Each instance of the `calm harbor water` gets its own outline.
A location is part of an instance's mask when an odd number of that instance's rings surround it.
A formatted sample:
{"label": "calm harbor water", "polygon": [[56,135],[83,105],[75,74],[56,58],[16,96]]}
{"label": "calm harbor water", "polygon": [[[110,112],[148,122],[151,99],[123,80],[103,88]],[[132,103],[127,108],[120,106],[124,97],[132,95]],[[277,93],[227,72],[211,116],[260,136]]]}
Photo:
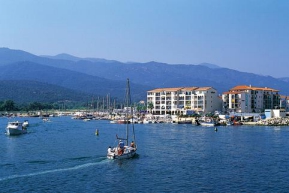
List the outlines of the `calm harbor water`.
{"label": "calm harbor water", "polygon": [[[106,160],[107,147],[115,143],[115,135],[124,129],[124,125],[111,124],[107,121],[89,121],[73,120],[69,117],[57,117],[51,118],[51,122],[43,122],[38,118],[28,118],[30,125],[28,133],[20,136],[6,136],[4,131],[9,119],[2,117],[0,121],[0,192],[287,192],[289,188],[289,127],[230,126],[226,127],[219,127],[216,133],[212,127],[204,127],[189,125],[165,124],[140,124],[135,126],[138,149],[138,157],[128,160]],[[99,129],[99,136],[95,135],[95,129]],[[24,120],[24,118],[17,118],[17,120]]]}

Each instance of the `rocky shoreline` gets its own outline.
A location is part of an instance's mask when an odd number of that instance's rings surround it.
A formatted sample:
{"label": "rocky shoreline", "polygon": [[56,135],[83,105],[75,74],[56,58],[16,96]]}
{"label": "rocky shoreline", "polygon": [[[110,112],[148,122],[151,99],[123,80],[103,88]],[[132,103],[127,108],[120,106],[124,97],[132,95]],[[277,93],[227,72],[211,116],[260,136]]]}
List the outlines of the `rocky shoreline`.
{"label": "rocky shoreline", "polygon": [[289,118],[285,117],[287,118],[272,118],[258,121],[257,123],[256,121],[256,125],[265,126],[289,126]]}

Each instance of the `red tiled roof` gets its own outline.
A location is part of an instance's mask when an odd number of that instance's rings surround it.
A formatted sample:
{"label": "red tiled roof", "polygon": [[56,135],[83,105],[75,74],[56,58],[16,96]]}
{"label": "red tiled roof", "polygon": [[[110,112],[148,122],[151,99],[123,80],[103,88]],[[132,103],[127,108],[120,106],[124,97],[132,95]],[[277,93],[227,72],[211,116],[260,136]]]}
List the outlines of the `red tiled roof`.
{"label": "red tiled roof", "polygon": [[208,90],[212,88],[213,87],[178,87],[174,88],[159,88],[148,91],[146,92],[160,92],[167,91],[172,92],[182,90],[182,91],[186,91],[201,90],[199,91],[204,90]]}
{"label": "red tiled roof", "polygon": [[199,87],[199,88],[195,90],[208,90],[212,88],[213,87]]}
{"label": "red tiled roof", "polygon": [[182,87],[177,87],[175,88],[159,88],[148,91],[149,92],[158,92],[169,91],[173,92],[171,91],[177,91],[182,89]]}
{"label": "red tiled roof", "polygon": [[282,99],[289,100],[289,96],[284,95],[280,95],[281,100]]}
{"label": "red tiled roof", "polygon": [[239,94],[243,92],[238,91],[226,91],[228,92],[223,92],[223,94]]}
{"label": "red tiled roof", "polygon": [[183,87],[182,90],[188,91],[192,91],[198,89],[198,87]]}
{"label": "red tiled roof", "polygon": [[237,91],[250,90],[260,90],[267,91],[278,92],[279,90],[274,89],[266,87],[258,87],[243,85],[240,85],[236,86],[229,90],[231,91],[235,91],[239,90]]}

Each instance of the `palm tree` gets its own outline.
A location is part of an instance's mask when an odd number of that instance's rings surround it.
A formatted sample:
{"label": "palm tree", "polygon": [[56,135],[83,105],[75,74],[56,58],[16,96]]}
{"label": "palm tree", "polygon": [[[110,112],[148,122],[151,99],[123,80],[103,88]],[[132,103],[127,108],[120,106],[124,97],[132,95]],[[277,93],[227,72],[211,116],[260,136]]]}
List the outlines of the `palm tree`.
{"label": "palm tree", "polygon": [[149,102],[148,105],[148,109],[150,109],[151,114],[152,112],[152,108],[153,110],[154,106],[152,102]]}

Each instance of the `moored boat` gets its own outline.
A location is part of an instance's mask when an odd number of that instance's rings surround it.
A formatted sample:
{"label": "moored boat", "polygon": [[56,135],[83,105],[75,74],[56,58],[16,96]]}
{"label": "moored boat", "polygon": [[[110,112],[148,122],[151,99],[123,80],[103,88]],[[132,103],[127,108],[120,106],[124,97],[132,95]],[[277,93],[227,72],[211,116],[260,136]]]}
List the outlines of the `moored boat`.
{"label": "moored boat", "polygon": [[117,120],[117,123],[120,124],[130,124],[130,121],[129,120],[124,118],[125,119],[121,119]]}
{"label": "moored boat", "polygon": [[192,124],[192,120],[180,120],[176,122],[179,124]]}
{"label": "moored boat", "polygon": [[213,122],[205,122],[201,121],[199,122],[201,126],[205,126],[210,127],[215,126],[217,125]]}

